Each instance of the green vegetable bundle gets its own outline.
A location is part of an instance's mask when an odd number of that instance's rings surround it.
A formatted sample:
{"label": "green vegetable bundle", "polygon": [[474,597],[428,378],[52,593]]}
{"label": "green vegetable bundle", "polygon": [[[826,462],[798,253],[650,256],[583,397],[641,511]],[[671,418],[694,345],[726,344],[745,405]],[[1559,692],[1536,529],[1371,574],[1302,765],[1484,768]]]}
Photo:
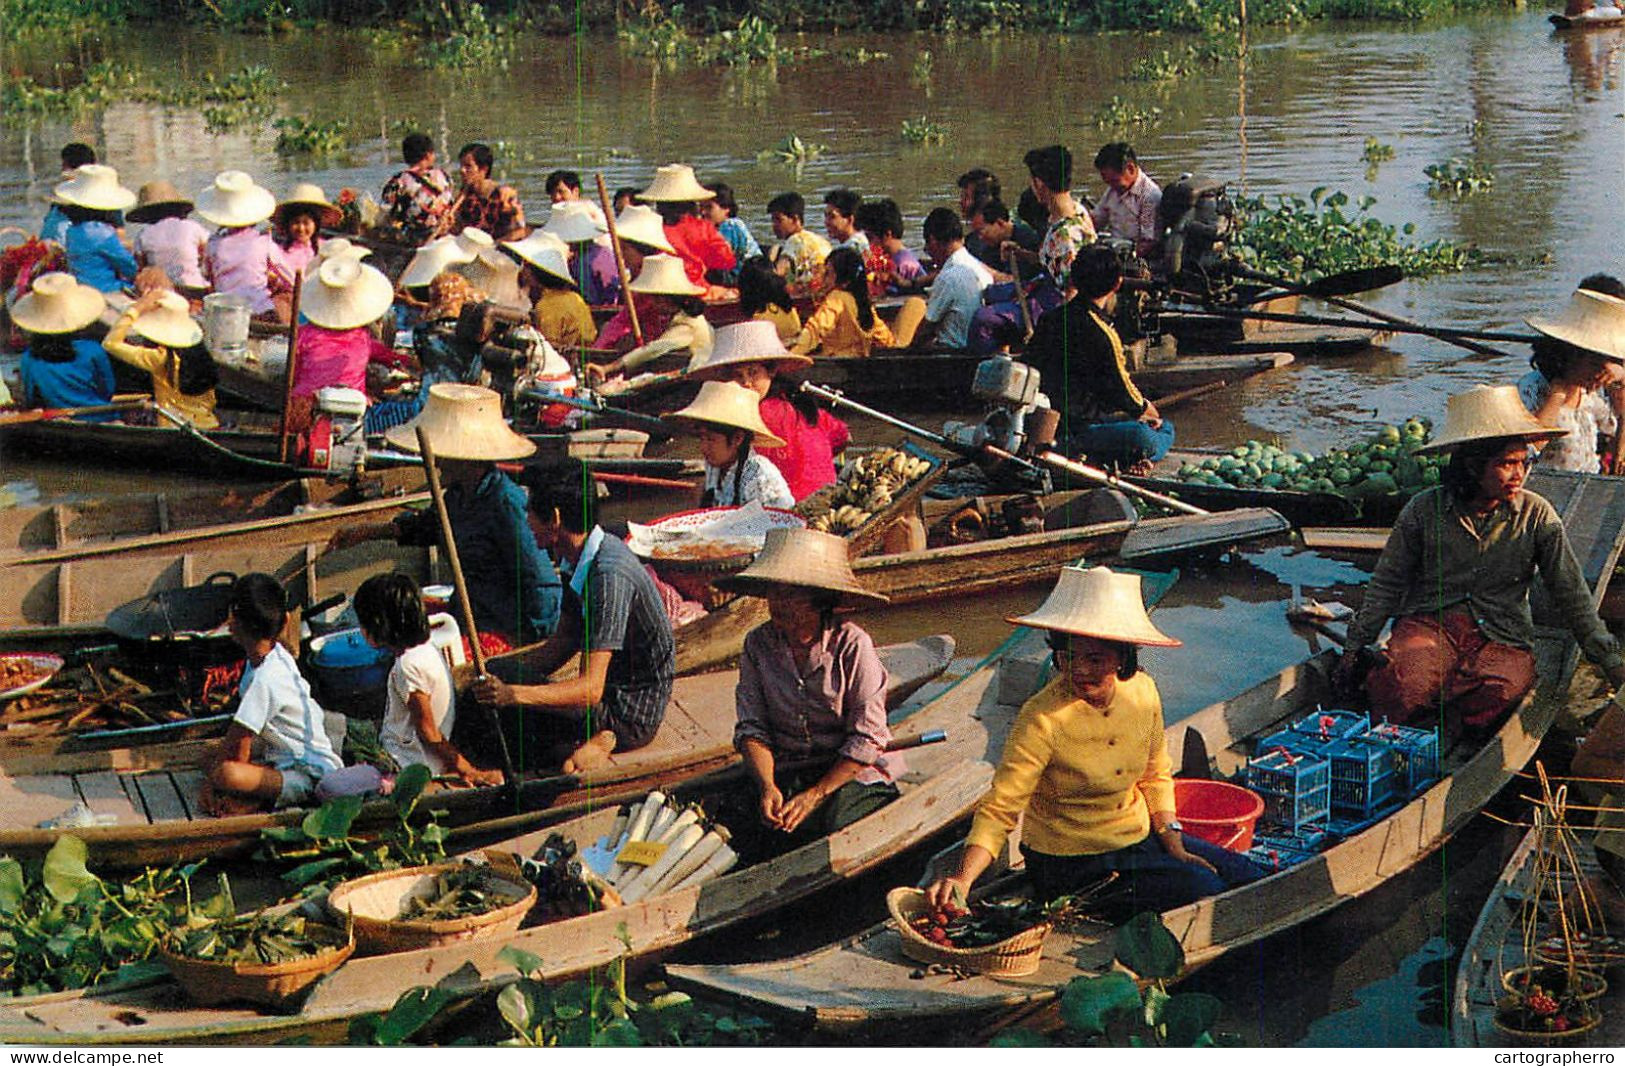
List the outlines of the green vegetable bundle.
{"label": "green vegetable bundle", "polygon": [[1333,449],[1318,457],[1306,451],[1292,452],[1254,440],[1233,449],[1231,454],[1181,466],[1177,478],[1188,483],[1254,489],[1338,494],[1362,503],[1378,497],[1411,494],[1438,483],[1449,456],[1416,453],[1429,438],[1431,428],[1425,419],[1413,418],[1401,425],[1389,425],[1365,442],[1346,449]]}

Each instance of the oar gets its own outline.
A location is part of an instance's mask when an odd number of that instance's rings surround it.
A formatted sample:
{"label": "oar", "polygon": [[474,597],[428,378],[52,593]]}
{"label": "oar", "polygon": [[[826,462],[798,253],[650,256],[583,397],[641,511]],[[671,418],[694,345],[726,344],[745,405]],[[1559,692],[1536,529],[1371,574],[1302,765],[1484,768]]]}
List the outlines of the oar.
{"label": "oar", "polygon": [[151,402],[149,398],[143,397],[104,404],[64,408],[39,408],[0,412],[0,426],[12,426],[59,419],[118,412],[144,407]]}
{"label": "oar", "polygon": [[642,347],[645,342],[634,300],[634,295],[629,287],[631,280],[618,234],[612,201],[609,196],[603,176],[600,172],[595,177],[617,266],[623,300],[628,314],[633,335],[637,346]]}
{"label": "oar", "polygon": [[558,403],[590,413],[614,417],[632,426],[641,427],[653,437],[664,440],[673,436],[670,424],[656,417],[604,404],[600,401],[559,394],[548,390],[532,388],[524,391],[525,396],[547,403]]}
{"label": "oar", "polygon": [[[1369,329],[1374,323],[1343,317],[1314,315],[1301,313],[1275,313],[1242,308],[1205,307],[1198,309],[1181,309],[1176,312],[1180,317],[1205,317],[1231,319],[1244,319],[1283,323]],[[1420,327],[1389,324],[1387,332],[1422,334],[1442,338],[1450,337],[1473,340],[1499,341],[1528,344],[1539,339],[1538,335],[1500,331],[1463,329],[1450,327]]]}
{"label": "oar", "polygon": [[1031,311],[1021,279],[1018,260],[1013,248],[1006,259],[1006,264],[1012,277],[1015,297],[1020,313],[1020,317],[1024,332],[1024,340],[1030,340],[1034,332],[1034,325]]}

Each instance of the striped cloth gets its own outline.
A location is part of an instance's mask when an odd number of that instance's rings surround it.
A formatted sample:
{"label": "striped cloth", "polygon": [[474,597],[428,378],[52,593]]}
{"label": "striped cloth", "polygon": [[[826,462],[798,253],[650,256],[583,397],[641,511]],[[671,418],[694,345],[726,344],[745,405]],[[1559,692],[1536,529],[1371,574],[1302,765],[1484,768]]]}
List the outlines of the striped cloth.
{"label": "striped cloth", "polygon": [[592,560],[583,560],[590,567],[579,597],[570,583],[564,589],[569,616],[582,620],[582,647],[590,651],[612,651],[604,693],[596,712],[595,728],[608,728],[616,733],[618,751],[639,747],[652,740],[662,720],[673,687],[675,646],[670,621],[658,593],[640,561],[620,539],[604,535]]}

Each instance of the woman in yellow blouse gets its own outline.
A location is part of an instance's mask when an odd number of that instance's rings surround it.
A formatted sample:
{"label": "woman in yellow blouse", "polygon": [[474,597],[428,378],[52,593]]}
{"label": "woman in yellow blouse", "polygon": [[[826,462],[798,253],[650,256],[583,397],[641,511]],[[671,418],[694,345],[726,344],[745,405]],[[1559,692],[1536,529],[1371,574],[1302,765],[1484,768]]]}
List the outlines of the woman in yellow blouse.
{"label": "woman in yellow blouse", "polygon": [[890,328],[874,311],[870,301],[865,265],[862,257],[855,249],[840,247],[831,252],[825,264],[828,277],[833,286],[807,321],[790,350],[796,354],[818,354],[828,356],[868,356],[874,347],[893,347],[894,341]]}
{"label": "woman in yellow blouse", "polygon": [[503,246],[523,263],[519,282],[521,289],[532,302],[531,324],[560,352],[569,355],[594,342],[598,328],[568,269],[569,246],[553,235],[537,230],[521,241],[503,242]]}
{"label": "woman in yellow blouse", "polygon": [[[204,344],[202,330],[191,316],[187,299],[172,291],[152,290],[137,298],[112,326],[102,344],[112,358],[150,373],[155,402],[201,429],[215,428],[220,424],[215,413],[217,368]],[[152,346],[130,343],[128,337],[132,331]]]}
{"label": "woman in yellow blouse", "polygon": [[1138,667],[1138,646],[1179,646],[1152,624],[1142,605],[1139,576],[1068,566],[1047,601],[1033,613],[1009,622],[1049,630],[1059,675],[1024,705],[1009,735],[990,791],[978,807],[957,873],[934,882],[927,891],[934,906],[964,895],[994,860],[1024,812],[1021,849],[1037,896],[1047,901],[1115,875],[1132,912],[1166,910],[1262,877],[1267,871],[1235,853],[1182,833],[1177,817],[1159,693],[1153,680]]}

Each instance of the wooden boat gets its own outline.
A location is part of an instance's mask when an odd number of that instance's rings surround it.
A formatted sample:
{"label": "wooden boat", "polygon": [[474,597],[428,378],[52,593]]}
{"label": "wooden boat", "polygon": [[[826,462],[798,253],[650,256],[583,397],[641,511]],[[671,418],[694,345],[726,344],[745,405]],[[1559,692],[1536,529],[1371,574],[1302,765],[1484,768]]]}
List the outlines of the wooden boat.
{"label": "wooden boat", "polygon": [[[1164,332],[1175,337],[1180,351],[1220,352],[1230,354],[1284,351],[1300,358],[1354,355],[1381,343],[1387,335],[1376,328],[1304,324],[1252,319],[1224,319],[1198,315],[1184,315],[1175,307],[1162,311],[1158,320]],[[1252,309],[1272,314],[1293,315],[1300,311],[1301,298],[1293,294],[1285,294],[1251,305]],[[1244,290],[1262,293],[1264,288],[1256,286],[1242,286]]]}
{"label": "wooden boat", "polygon": [[[297,824],[307,812],[298,809],[217,819],[201,813],[197,796],[204,778],[201,761],[213,742],[191,739],[144,748],[54,753],[43,767],[35,761],[0,774],[0,855],[43,855],[65,831],[86,841],[94,865],[127,868],[241,854],[254,848],[264,827]],[[447,827],[472,827],[497,822],[513,830],[558,822],[569,815],[693,777],[737,761],[732,742],[736,672],[720,672],[679,678],[656,740],[643,748],[611,756],[608,767],[584,775],[526,775],[514,793],[499,787],[443,790],[425,801]],[[897,704],[944,671],[955,651],[952,638],[940,636],[880,649],[891,676],[888,701]],[[94,813],[117,816],[118,824],[58,831],[32,828],[81,802]],[[371,803],[358,822],[358,831],[393,818],[388,800]]]}
{"label": "wooden boat", "polygon": [[[849,827],[775,859],[735,871],[705,884],[593,914],[524,927],[508,937],[350,960],[316,984],[297,1015],[266,1015],[249,1008],[189,1006],[168,979],[151,977],[132,986],[0,1001],[0,1044],[31,1044],[268,1042],[338,1030],[359,1014],[388,1010],[409,987],[435,985],[460,998],[499,988],[518,976],[498,955],[506,947],[531,953],[540,959],[541,977],[551,980],[579,975],[623,957],[643,959],[783,907],[864,872],[953,824],[970,810],[985,789],[1016,706],[1002,701],[997,664],[1001,656],[1027,654],[1038,638],[1023,634],[895,727],[901,738],[944,729],[947,741],[909,750],[900,799]],[[552,828],[585,847],[607,831],[616,814],[613,800],[600,792],[604,807]],[[492,851],[529,855],[547,834],[545,830],[505,841]],[[652,783],[644,779],[632,793],[641,795]]]}
{"label": "wooden boat", "polygon": [[1625,15],[1605,18],[1590,18],[1560,14],[1552,14],[1547,17],[1556,32],[1568,30],[1583,31],[1625,26]]}

